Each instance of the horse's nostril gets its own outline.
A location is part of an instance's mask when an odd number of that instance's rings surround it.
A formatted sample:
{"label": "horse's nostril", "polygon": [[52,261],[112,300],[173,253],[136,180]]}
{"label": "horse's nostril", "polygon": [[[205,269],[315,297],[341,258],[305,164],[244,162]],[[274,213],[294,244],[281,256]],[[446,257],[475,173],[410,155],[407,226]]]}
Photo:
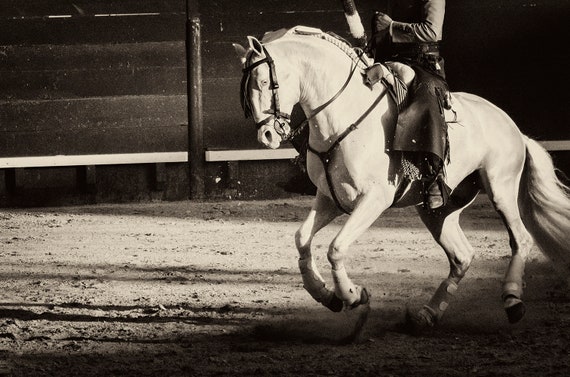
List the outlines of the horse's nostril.
{"label": "horse's nostril", "polygon": [[265,133],[265,137],[267,140],[267,141],[271,143],[272,139],[272,135],[270,131],[266,131]]}

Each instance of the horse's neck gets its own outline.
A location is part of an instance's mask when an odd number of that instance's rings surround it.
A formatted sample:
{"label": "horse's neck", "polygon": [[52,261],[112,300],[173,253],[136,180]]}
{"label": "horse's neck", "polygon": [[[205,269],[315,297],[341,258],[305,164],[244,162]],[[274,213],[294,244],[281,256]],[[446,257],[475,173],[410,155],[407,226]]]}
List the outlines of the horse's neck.
{"label": "horse's neck", "polygon": [[[363,84],[362,70],[361,66],[354,66],[358,62],[352,61],[342,50],[334,51],[334,45],[332,50],[327,49],[327,53],[305,61],[308,66],[304,71],[306,76],[301,78],[302,86],[301,105],[306,115],[310,116],[318,111],[311,122],[311,139],[316,142],[328,143],[332,142],[354,122],[360,115],[364,113],[374,97],[377,90],[372,91]],[[346,83],[351,73],[352,69],[356,69],[350,81],[339,95],[338,93]],[[320,108],[338,94],[339,96],[324,108]]]}

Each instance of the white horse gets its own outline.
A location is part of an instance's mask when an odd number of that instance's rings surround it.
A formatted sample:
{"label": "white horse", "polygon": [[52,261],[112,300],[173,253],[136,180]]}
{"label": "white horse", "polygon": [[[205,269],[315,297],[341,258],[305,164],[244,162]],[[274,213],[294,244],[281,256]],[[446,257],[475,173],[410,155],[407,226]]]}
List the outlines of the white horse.
{"label": "white horse", "polygon": [[[258,141],[273,150],[291,135],[289,116],[294,105],[300,104],[308,119],[310,150],[307,157],[308,175],[318,190],[310,213],[294,236],[299,255],[299,266],[305,288],[314,299],[334,311],[370,303],[365,289],[353,283],[346,273],[344,261],[350,246],[387,208],[415,205],[420,217],[449,258],[450,272],[426,305],[411,317],[413,324],[420,327],[433,326],[442,316],[474,256],[474,251],[459,225],[460,215],[483,187],[507,227],[513,254],[504,279],[502,296],[509,321],[513,323],[521,320],[525,310],[522,300],[524,264],[534,243],[560,268],[566,278],[570,269],[570,190],[558,179],[550,156],[538,143],[523,135],[506,113],[480,97],[465,93],[453,93],[454,105],[458,113],[458,122],[448,124],[450,158],[445,167],[448,185],[453,190],[447,205],[439,211],[430,211],[419,205],[423,200],[417,183],[403,187],[399,155],[387,152],[394,129],[397,109],[385,86],[377,84],[371,88],[364,84],[362,72],[369,62],[346,43],[317,29],[297,27],[260,41],[249,36],[249,49],[234,44],[244,66],[244,78],[242,82],[242,99],[246,115],[251,114],[258,127]],[[343,212],[351,214],[330,245],[327,256],[332,267],[333,291],[327,287],[313,260],[311,246],[314,235]]]}

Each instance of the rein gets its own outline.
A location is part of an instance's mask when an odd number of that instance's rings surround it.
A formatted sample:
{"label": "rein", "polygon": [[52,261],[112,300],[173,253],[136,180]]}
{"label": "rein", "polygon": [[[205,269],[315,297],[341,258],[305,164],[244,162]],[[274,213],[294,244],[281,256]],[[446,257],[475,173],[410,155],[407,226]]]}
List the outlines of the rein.
{"label": "rein", "polygon": [[[359,64],[354,64],[351,68],[351,70],[345,82],[335,95],[331,97],[328,101],[313,110],[309,116],[295,128],[285,140],[289,140],[294,138],[299,135],[312,119],[322,111],[336,100],[344,91],[350,82]],[[359,54],[359,59],[364,53],[362,50]]]}

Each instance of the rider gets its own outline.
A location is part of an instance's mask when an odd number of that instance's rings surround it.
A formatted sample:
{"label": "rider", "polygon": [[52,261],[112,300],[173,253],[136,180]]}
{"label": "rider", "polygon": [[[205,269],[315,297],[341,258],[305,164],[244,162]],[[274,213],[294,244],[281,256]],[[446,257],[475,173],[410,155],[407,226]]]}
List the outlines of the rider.
{"label": "rider", "polygon": [[[446,0],[389,0],[388,9],[398,21],[383,13],[377,11],[372,20],[373,36],[369,47],[374,56],[375,63],[389,60],[403,62],[413,67],[416,74],[416,84],[411,89],[416,105],[407,106],[407,113],[400,114],[400,119],[417,119],[417,113],[422,112],[422,119],[429,119],[428,131],[422,131],[419,135],[415,133],[416,127],[407,127],[415,131],[401,134],[397,130],[394,141],[394,150],[403,152],[408,160],[419,168],[424,186],[426,206],[433,210],[444,205],[444,195],[448,195],[448,189],[445,183],[444,170],[444,162],[448,155],[447,131],[442,108],[450,108],[449,93],[445,81],[444,62],[439,53],[439,43],[442,39],[442,34]],[[306,174],[306,142],[308,135],[302,134],[291,141],[300,153],[298,160],[301,172],[282,187],[289,192],[307,193],[315,188],[310,182]],[[373,83],[383,76],[381,65],[373,65],[367,72],[367,83]],[[424,138],[421,143],[415,143],[418,137]]]}
{"label": "rider", "polygon": [[[424,137],[433,138],[433,142],[424,140],[422,144],[440,144],[426,149],[411,144],[406,138],[414,142],[419,135],[408,134],[400,135],[396,130],[394,150],[400,150],[417,165],[420,170],[426,196],[426,204],[431,210],[440,207],[444,204],[443,192],[448,193],[444,177],[444,162],[448,155],[447,130],[443,114],[443,108],[450,109],[450,97],[445,81],[444,62],[439,53],[439,46],[442,36],[445,8],[445,0],[398,0],[388,2],[388,10],[394,18],[377,11],[372,20],[373,35],[370,46],[373,53],[375,62],[394,61],[403,62],[415,69],[417,85],[411,89],[415,91],[414,96],[431,108],[430,125],[431,131]],[[382,68],[378,65],[374,65],[366,72],[369,79],[381,77]],[[425,81],[429,85],[420,85]],[[413,107],[412,112],[417,110]]]}

